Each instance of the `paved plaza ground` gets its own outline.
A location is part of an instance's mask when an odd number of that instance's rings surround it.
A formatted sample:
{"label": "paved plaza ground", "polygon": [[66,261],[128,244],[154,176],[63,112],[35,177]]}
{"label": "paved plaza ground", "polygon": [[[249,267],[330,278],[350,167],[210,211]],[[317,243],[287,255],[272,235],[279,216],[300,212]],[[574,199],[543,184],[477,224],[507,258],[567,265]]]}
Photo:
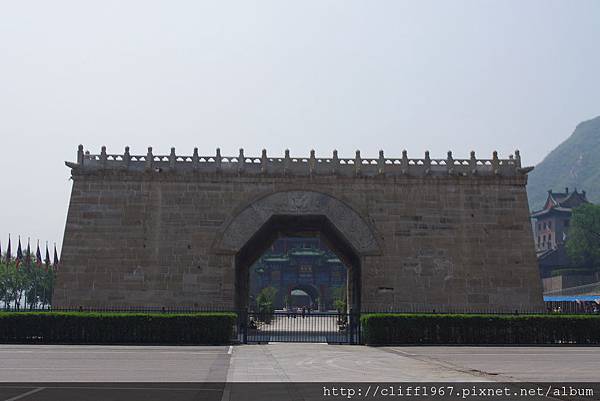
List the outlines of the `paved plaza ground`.
{"label": "paved plaza ground", "polygon": [[594,381],[600,380],[600,347],[374,347],[343,345],[277,343],[261,345],[217,346],[90,346],[64,345],[0,345],[0,381],[5,382],[98,382],[153,382],[292,381],[326,381],[330,382],[355,381]]}

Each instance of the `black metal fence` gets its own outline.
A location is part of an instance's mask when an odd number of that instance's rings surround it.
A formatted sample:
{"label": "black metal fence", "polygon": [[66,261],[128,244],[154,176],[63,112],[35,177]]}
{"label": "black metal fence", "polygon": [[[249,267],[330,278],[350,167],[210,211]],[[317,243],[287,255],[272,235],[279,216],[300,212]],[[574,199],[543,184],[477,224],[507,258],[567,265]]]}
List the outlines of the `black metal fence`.
{"label": "black metal fence", "polygon": [[481,308],[476,308],[454,307],[450,305],[442,305],[432,306],[415,304],[400,308],[391,308],[386,310],[362,308],[362,313],[398,313],[453,314],[514,314],[518,315],[531,314],[531,315],[564,313],[573,314],[600,314],[600,304],[594,301],[545,301],[543,308],[530,309],[522,308],[512,309],[500,308],[492,306]]}
{"label": "black metal fence", "polygon": [[546,302],[544,310],[522,310],[509,311],[492,308],[474,311],[470,310],[448,308],[444,309],[408,308],[400,310],[374,311],[362,311],[362,313],[341,313],[333,311],[326,312],[308,311],[276,311],[268,314],[251,311],[236,311],[229,308],[214,305],[201,307],[193,306],[160,307],[152,306],[109,306],[66,308],[54,308],[50,307],[43,309],[19,308],[3,308],[4,311],[35,312],[94,312],[117,313],[194,313],[233,312],[237,314],[237,320],[232,329],[231,341],[245,343],[300,342],[341,344],[362,344],[360,314],[375,313],[412,313],[441,315],[450,314],[509,314],[513,315],[524,314],[536,315],[559,314],[600,314],[600,307],[593,302],[562,302]]}
{"label": "black metal fence", "polygon": [[[550,314],[555,313],[600,314],[600,304],[594,301],[545,301],[543,309],[525,309],[521,308],[513,310],[496,308],[492,306],[485,308],[471,309],[467,310],[461,307],[454,307],[447,305],[432,306],[414,304],[409,306],[396,309],[391,308],[386,310],[362,308],[361,314],[372,313],[417,313],[450,314]],[[3,305],[0,309],[4,311],[35,312],[46,312],[50,311],[61,312],[86,312],[161,313],[174,313],[229,312],[239,313],[239,311],[223,305],[183,306],[122,306],[118,305],[102,306],[83,306],[63,308],[48,306],[40,308],[21,307],[17,308],[13,305]],[[337,312],[313,312],[312,315],[325,314],[330,315]],[[274,313],[286,313],[281,310]],[[296,312],[299,316],[302,312]]]}
{"label": "black metal fence", "polygon": [[241,322],[239,331],[241,342],[246,343],[294,342],[349,344],[360,344],[360,313],[319,312],[307,311],[302,312],[292,311],[277,311],[272,313],[266,313],[248,312],[239,316]]}
{"label": "black metal fence", "polygon": [[545,304],[547,313],[551,313],[588,314],[600,314],[600,305],[594,301],[546,301]]}

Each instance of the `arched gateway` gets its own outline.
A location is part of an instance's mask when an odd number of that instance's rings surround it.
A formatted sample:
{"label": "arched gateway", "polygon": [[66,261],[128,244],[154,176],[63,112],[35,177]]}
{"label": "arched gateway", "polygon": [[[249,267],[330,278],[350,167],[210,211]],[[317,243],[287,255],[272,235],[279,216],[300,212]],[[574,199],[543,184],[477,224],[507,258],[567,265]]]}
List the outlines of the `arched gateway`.
{"label": "arched gateway", "polygon": [[93,156],[79,148],[76,163],[66,163],[71,169],[73,183],[62,253],[62,266],[55,285],[54,304],[59,307],[130,306],[161,307],[246,308],[248,300],[248,268],[278,235],[319,235],[348,268],[348,307],[356,311],[451,310],[537,310],[543,305],[530,226],[525,188],[529,169],[521,167],[519,153],[507,159],[476,159],[473,153],[469,159],[439,159],[403,157],[363,159],[357,151],[356,158],[317,158],[313,153],[307,158],[279,157],[246,157],[241,150],[237,157],[200,156],[195,149],[193,156],[154,155],[150,148],[146,155],[107,154],[105,149]]}
{"label": "arched gateway", "polygon": [[235,254],[235,271],[236,279],[235,304],[237,309],[246,309],[248,297],[249,268],[280,235],[288,236],[312,234],[321,236],[348,268],[348,282],[347,293],[351,310],[360,310],[360,294],[361,260],[366,256],[379,254],[380,250],[372,230],[356,211],[336,198],[324,193],[312,191],[291,190],[273,193],[252,201],[247,205],[226,224],[224,231],[218,238],[214,248],[218,252]]}

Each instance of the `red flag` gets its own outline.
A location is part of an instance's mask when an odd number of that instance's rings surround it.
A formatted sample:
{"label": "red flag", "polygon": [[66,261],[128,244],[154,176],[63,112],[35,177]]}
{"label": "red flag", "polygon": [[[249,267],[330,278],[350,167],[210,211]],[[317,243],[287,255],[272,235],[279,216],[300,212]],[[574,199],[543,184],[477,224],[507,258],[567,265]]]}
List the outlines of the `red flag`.
{"label": "red flag", "polygon": [[48,268],[49,267],[51,262],[49,253],[47,241],[46,244],[46,254],[44,262],[46,266],[44,267]]}
{"label": "red flag", "polygon": [[59,260],[56,247],[56,243],[54,243],[54,257],[53,266],[54,270],[57,270],[59,265]]}
{"label": "red flag", "polygon": [[36,259],[36,263],[38,267],[40,267],[42,263],[42,259],[41,252],[39,246],[39,239],[37,242]]}
{"label": "red flag", "polygon": [[10,235],[9,233],[9,238],[7,250],[6,255],[6,263],[9,264],[12,258],[11,251],[11,240]]}
{"label": "red flag", "polygon": [[28,267],[31,263],[31,255],[30,242],[30,238],[28,238],[27,247],[25,255],[25,262]]}
{"label": "red flag", "polygon": [[20,240],[20,236],[19,235],[18,242],[18,246],[16,258],[16,268],[18,268],[23,259],[23,254]]}

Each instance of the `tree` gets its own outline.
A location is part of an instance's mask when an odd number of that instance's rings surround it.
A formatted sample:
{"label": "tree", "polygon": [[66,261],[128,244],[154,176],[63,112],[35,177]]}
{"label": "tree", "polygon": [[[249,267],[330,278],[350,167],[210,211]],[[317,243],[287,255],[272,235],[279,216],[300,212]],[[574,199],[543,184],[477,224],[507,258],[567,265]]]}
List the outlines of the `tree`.
{"label": "tree", "polygon": [[277,289],[273,287],[264,287],[259,293],[256,298],[257,306],[259,311],[267,309],[273,309],[273,306],[277,292]]}
{"label": "tree", "polygon": [[43,308],[51,303],[52,288],[54,279],[54,270],[47,268],[40,268],[33,262],[23,267],[26,276],[25,291],[25,296],[26,304],[29,304],[29,308],[32,309],[40,306]]}
{"label": "tree", "polygon": [[566,247],[569,257],[578,263],[586,264],[596,268],[600,268],[600,205],[589,204],[585,204],[574,209],[572,214],[570,226],[567,238]]}
{"label": "tree", "polygon": [[37,291],[39,286],[38,284],[40,275],[35,267],[32,263],[27,264],[23,264],[21,268],[25,276],[24,290],[25,304],[26,308],[28,304],[30,309],[34,309],[38,304],[39,296]]}
{"label": "tree", "polygon": [[28,307],[32,309],[40,307],[44,308],[52,303],[51,302],[55,272],[50,268],[45,268],[38,266],[34,261],[24,262],[20,263],[18,267],[14,260],[8,261],[2,260],[0,263],[0,301],[5,308],[15,308]]}
{"label": "tree", "polygon": [[26,273],[22,266],[17,267],[16,261],[11,261],[6,264],[7,272],[7,285],[8,293],[5,302],[10,304],[11,302],[17,310],[20,308],[22,299],[28,283],[28,278]]}
{"label": "tree", "polygon": [[256,298],[257,307],[258,311],[261,316],[260,319],[266,323],[270,323],[271,316],[274,312],[274,303],[277,292],[277,289],[273,287],[264,287],[259,293]]}
{"label": "tree", "polygon": [[290,308],[290,306],[291,304],[289,295],[285,295],[283,300],[284,304],[284,306],[288,311]]}
{"label": "tree", "polygon": [[338,287],[334,289],[333,289],[332,293],[333,297],[333,304],[336,310],[340,313],[346,313],[347,309],[347,303],[346,288],[344,287]]}
{"label": "tree", "polygon": [[8,268],[6,264],[0,261],[0,301],[6,305],[10,291],[9,282],[9,273]]}
{"label": "tree", "polygon": [[43,270],[43,274],[41,278],[40,287],[41,294],[39,300],[43,308],[47,305],[51,305],[52,301],[53,287],[55,279],[55,272],[51,269]]}

